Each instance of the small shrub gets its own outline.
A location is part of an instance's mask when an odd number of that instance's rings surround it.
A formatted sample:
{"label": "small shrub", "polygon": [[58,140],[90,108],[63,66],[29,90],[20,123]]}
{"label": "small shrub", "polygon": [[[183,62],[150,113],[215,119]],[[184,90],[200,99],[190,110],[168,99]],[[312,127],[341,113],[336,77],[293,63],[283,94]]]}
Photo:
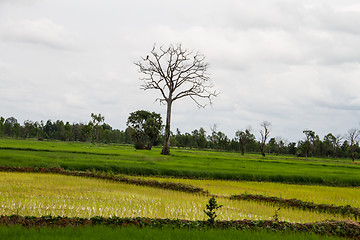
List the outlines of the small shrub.
{"label": "small shrub", "polygon": [[279,209],[275,210],[275,212],[273,216],[273,220],[275,221],[279,221],[279,210],[282,208],[277,208]]}
{"label": "small shrub", "polygon": [[217,216],[215,212],[215,210],[216,210],[222,207],[222,205],[218,205],[214,196],[212,196],[209,200],[208,204],[206,204],[206,210],[204,210],[204,213],[208,216],[208,220],[207,220],[210,224],[214,224],[216,222],[214,221]]}

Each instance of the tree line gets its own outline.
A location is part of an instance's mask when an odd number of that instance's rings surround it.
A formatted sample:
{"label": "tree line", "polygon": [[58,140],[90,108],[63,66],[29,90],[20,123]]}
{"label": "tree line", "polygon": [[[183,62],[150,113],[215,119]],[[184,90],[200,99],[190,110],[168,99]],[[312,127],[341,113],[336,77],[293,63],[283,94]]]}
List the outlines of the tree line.
{"label": "tree line", "polygon": [[[270,137],[270,122],[265,121],[259,125],[263,128],[259,132],[259,141],[256,137],[254,132],[249,128],[242,130],[236,130],[234,138],[230,139],[225,133],[218,131],[216,125],[212,126],[209,134],[201,127],[190,132],[182,132],[178,129],[170,134],[170,145],[173,147],[194,149],[209,149],[221,151],[229,151],[238,152],[242,154],[249,153],[260,153],[264,156],[268,154],[273,155],[283,155],[287,154],[305,158],[314,157],[351,158],[353,161],[360,158],[360,149],[359,145],[360,131],[357,129],[351,129],[343,135],[336,135],[329,133],[322,140],[313,130],[303,130],[304,138],[296,142],[290,142],[280,137]],[[135,148],[151,150],[151,146],[157,146],[162,145],[164,138],[164,128],[160,114],[141,110],[130,114],[127,123],[127,128],[124,130],[113,129],[110,125],[106,124],[104,116],[98,115],[92,113],[90,122],[84,123],[64,123],[63,120],[34,122],[27,119],[22,125],[13,117],[5,118],[0,116],[0,137],[27,138],[36,138],[39,140],[51,140],[70,141],[91,142],[95,144],[102,143],[134,144]]]}
{"label": "tree line", "polygon": [[36,138],[39,140],[49,140],[74,141],[100,143],[131,143],[130,136],[126,132],[114,129],[109,125],[105,123],[103,117],[100,115],[92,114],[92,120],[86,123],[71,123],[67,122],[65,123],[61,120],[52,121],[50,120],[37,122],[37,121],[26,120],[22,125],[13,117],[5,118],[0,116],[0,137],[29,138]]}

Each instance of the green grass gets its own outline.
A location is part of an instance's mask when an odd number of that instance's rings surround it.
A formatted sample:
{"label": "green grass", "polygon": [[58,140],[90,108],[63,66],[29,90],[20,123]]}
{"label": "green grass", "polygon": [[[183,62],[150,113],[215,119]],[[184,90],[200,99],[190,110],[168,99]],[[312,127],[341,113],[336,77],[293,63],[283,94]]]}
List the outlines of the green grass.
{"label": "green grass", "polygon": [[266,230],[258,231],[220,230],[211,229],[207,230],[173,229],[167,228],[163,229],[139,228],[131,227],[121,228],[105,227],[105,226],[65,228],[30,228],[30,229],[19,226],[0,226],[0,239],[3,240],[36,240],[45,240],[52,239],[56,240],[69,239],[84,239],[88,240],[97,239],[126,239],[130,240],[135,239],[140,239],[144,240],[151,239],[165,239],[180,240],[187,239],[191,240],[204,239],[210,240],[225,239],[229,240],[234,239],[260,239],[275,240],[284,239],[305,240],[336,239],[342,239],[335,237],[328,237],[316,235],[312,233],[276,232],[264,231]]}
{"label": "green grass", "polygon": [[360,165],[352,163],[350,159],[341,160],[315,158],[307,161],[291,156],[271,156],[263,157],[257,154],[247,154],[243,156],[238,153],[207,151],[171,149],[172,156],[161,156],[159,148],[155,148],[151,151],[136,151],[132,146],[106,145],[96,146],[88,143],[66,142],[55,142],[28,140],[0,139],[0,166],[58,167],[73,170],[90,170],[95,169],[133,175],[156,175],[199,178],[280,182],[312,184],[354,186],[360,186]]}

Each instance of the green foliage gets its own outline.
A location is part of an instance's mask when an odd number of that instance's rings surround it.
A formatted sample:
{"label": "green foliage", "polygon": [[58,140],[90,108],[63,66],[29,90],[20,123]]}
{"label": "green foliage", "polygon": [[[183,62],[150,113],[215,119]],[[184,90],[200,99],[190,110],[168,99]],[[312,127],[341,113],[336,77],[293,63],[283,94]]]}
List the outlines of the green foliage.
{"label": "green foliage", "polygon": [[[91,113],[92,122],[93,126],[93,140],[94,138],[97,145],[99,141],[99,137],[101,137],[101,132],[102,134],[103,129],[104,128],[100,127],[100,123],[104,122],[105,118],[100,114],[97,115],[93,113]],[[68,125],[66,130],[67,130],[68,133],[70,131],[69,127],[71,127]]]}
{"label": "green foliage", "polygon": [[209,201],[206,205],[206,210],[204,210],[204,212],[208,217],[208,221],[210,224],[214,224],[215,219],[217,216],[215,210],[216,210],[222,207],[222,205],[218,205],[216,200],[214,196],[212,196],[209,200]]}
{"label": "green foliage", "polygon": [[135,149],[145,149],[150,150],[156,141],[160,134],[162,127],[162,120],[161,115],[154,112],[151,113],[147,111],[143,110],[138,110],[138,111],[131,113],[127,121],[127,125],[131,130],[131,135],[134,142]]}

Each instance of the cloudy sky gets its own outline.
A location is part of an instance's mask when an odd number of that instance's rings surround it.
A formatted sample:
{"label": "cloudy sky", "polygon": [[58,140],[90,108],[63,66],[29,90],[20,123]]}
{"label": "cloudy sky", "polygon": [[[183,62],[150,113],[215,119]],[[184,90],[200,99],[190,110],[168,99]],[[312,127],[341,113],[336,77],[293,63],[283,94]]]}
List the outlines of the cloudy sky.
{"label": "cloudy sky", "polygon": [[174,103],[172,119],[172,130],[179,128],[183,133],[204,127],[208,134],[212,125],[232,138],[236,130],[242,130],[251,126],[255,135],[259,138],[260,123],[265,120],[272,123],[271,137],[280,136],[291,141],[303,139],[303,129],[311,129],[322,137],[328,133],[345,134],[349,128],[360,128],[360,4],[358,0],[254,0],[250,1],[230,0],[217,1],[207,0],[188,1],[155,0],[151,1],[141,0],[123,1],[109,0],[0,0],[0,116],[17,118],[21,123],[26,120],[62,120],[71,122],[86,122],[90,120],[90,113],[100,113],[105,116],[105,121],[115,128],[123,129],[130,112],[142,109],[161,113],[164,119],[166,108],[155,101],[160,92],[139,90],[141,83],[135,62],[148,54],[154,44],[164,45],[180,43],[187,49],[199,51],[206,56],[212,81],[219,94],[211,108],[199,109],[191,101],[184,99]]}

